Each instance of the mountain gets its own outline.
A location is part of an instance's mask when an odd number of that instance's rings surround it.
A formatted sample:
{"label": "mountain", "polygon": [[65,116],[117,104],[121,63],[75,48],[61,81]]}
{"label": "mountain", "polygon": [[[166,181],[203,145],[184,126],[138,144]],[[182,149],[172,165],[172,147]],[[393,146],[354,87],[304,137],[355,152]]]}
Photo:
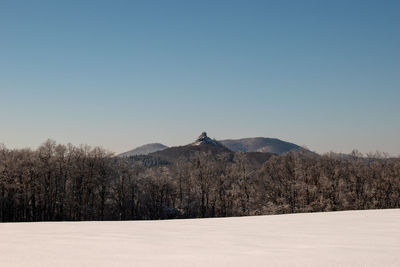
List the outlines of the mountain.
{"label": "mountain", "polygon": [[212,139],[208,137],[206,132],[202,132],[201,134],[194,143],[191,144],[196,146],[201,145],[210,145],[218,147],[224,147],[221,143],[214,139]]}
{"label": "mountain", "polygon": [[288,152],[292,150],[302,150],[304,149],[295,144],[272,138],[257,137],[253,138],[247,138],[239,139],[231,140],[233,139],[221,140],[218,142],[220,143],[229,149],[236,152],[260,152],[267,153],[282,154]]}
{"label": "mountain", "polygon": [[169,147],[159,143],[150,143],[152,144],[148,144],[141,146],[138,147],[129,151],[122,153],[117,156],[122,157],[126,157],[142,155],[147,155],[154,152],[163,150]]}
{"label": "mountain", "polygon": [[172,163],[182,158],[188,159],[192,156],[199,152],[208,152],[215,155],[215,154],[228,153],[228,154],[233,152],[227,148],[217,141],[213,139],[209,138],[204,131],[193,143],[183,146],[179,146],[167,148],[163,150],[157,151],[147,155],[153,157],[160,159],[165,160]]}
{"label": "mountain", "polygon": [[207,136],[207,132],[203,132],[194,142],[184,146],[168,147],[159,143],[148,144],[118,155],[121,157],[138,156],[143,155],[140,159],[137,157],[137,160],[153,162],[166,162],[173,163],[180,159],[184,159],[188,160],[198,152],[206,152],[215,155],[224,153],[230,156],[232,159],[236,156],[237,152],[246,152],[244,156],[248,161],[257,164],[263,163],[267,159],[273,154],[282,154],[294,150],[306,150],[297,145],[277,139],[260,137],[231,140],[231,139],[218,141]]}
{"label": "mountain", "polygon": [[220,142],[214,139],[209,138],[204,131],[193,143],[183,146],[171,147],[163,150],[148,154],[146,160],[150,162],[152,158],[158,162],[165,162],[174,163],[180,160],[189,161],[199,153],[206,153],[213,157],[217,156],[221,156],[229,161],[233,162],[239,160],[243,160],[247,162],[250,169],[257,169],[261,167],[263,163],[269,159],[273,154],[271,153],[251,152],[243,153],[235,152],[226,147]]}

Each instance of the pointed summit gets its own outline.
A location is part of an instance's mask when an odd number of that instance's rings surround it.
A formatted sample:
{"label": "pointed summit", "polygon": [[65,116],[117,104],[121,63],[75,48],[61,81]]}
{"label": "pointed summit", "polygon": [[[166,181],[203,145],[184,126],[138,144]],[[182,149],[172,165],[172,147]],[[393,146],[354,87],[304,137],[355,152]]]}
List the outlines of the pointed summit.
{"label": "pointed summit", "polygon": [[208,137],[206,132],[205,131],[201,133],[201,134],[197,139],[192,145],[202,145],[206,144],[216,146],[222,147],[222,146],[219,142],[214,139],[212,139]]}
{"label": "pointed summit", "polygon": [[210,139],[207,135],[207,134],[204,130],[198,138],[197,141],[203,141],[209,139]]}

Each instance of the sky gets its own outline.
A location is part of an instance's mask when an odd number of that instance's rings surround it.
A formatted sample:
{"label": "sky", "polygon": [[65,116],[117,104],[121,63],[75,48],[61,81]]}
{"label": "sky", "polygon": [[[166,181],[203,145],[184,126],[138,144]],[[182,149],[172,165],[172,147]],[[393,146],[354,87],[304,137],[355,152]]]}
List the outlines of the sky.
{"label": "sky", "polygon": [[365,153],[377,150],[400,156],[400,1],[337,0],[293,1],[284,0],[274,1],[151,1],[41,1],[0,0],[0,142],[11,148],[36,147],[49,138],[61,143],[98,145],[117,153],[151,142],[159,142],[171,146],[191,143],[204,130],[213,138],[273,137],[305,146],[319,153],[331,151],[347,153],[355,149]]}

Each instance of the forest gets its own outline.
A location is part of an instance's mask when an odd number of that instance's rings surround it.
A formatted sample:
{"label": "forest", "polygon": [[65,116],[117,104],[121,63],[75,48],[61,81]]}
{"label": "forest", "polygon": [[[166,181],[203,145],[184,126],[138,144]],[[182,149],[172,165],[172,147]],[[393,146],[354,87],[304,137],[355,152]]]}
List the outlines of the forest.
{"label": "forest", "polygon": [[103,220],[144,220],[238,216],[331,211],[373,209],[400,208],[400,158],[389,157],[382,153],[363,155],[356,151],[349,155],[330,153],[322,155],[298,151],[272,156],[259,166],[253,164],[241,153],[228,154],[220,153],[196,153],[172,163],[146,157],[120,158],[99,147],[64,145],[49,140],[36,149],[8,149],[4,145],[0,146],[0,222],[60,221]]}

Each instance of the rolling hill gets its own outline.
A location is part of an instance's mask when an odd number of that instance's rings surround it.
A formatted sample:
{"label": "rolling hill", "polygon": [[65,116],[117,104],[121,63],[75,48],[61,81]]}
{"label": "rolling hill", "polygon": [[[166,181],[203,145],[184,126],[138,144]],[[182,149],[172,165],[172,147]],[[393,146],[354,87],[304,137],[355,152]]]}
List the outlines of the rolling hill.
{"label": "rolling hill", "polygon": [[229,149],[236,152],[240,151],[241,152],[258,152],[267,153],[282,154],[288,152],[292,150],[299,150],[304,149],[297,145],[274,138],[254,137],[256,138],[248,138],[238,139],[232,140],[233,139],[222,140],[218,141]]}
{"label": "rolling hill", "polygon": [[169,147],[159,143],[150,143],[152,144],[147,144],[136,148],[126,152],[120,154],[117,156],[124,157],[128,157],[142,155],[147,155],[154,152],[163,150]]}
{"label": "rolling hill", "polygon": [[[261,137],[236,139],[217,140],[209,138],[205,132],[203,132],[196,141],[188,145],[183,146],[169,147],[159,143],[154,143],[141,146],[121,154],[117,156],[124,157],[128,157],[132,156],[153,154],[153,156],[159,156],[162,158],[169,158],[173,157],[175,158],[179,156],[178,154],[183,157],[194,152],[204,152],[208,150],[212,152],[228,152],[228,150],[235,152],[252,152],[265,153],[282,154],[294,150],[300,150],[307,151],[298,145],[278,139]],[[170,150],[163,151],[167,149]]]}

